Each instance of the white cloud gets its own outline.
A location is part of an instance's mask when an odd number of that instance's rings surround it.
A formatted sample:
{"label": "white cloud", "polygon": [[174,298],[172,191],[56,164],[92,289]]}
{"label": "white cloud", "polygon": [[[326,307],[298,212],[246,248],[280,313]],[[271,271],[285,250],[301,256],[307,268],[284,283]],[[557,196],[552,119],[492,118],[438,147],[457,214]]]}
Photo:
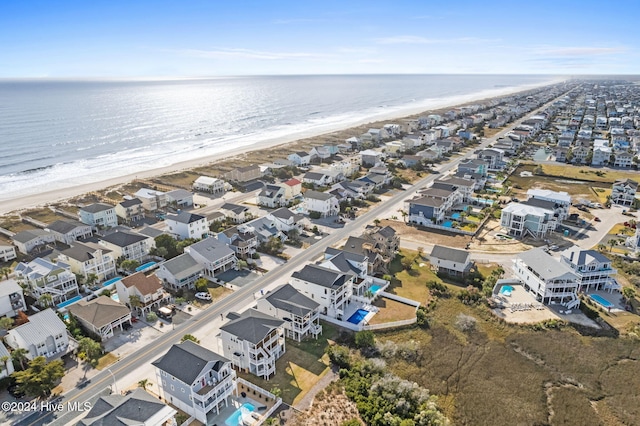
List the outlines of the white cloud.
{"label": "white cloud", "polygon": [[327,56],[322,54],[303,52],[279,52],[261,51],[249,49],[235,48],[220,48],[213,50],[189,49],[182,50],[181,53],[185,55],[203,58],[225,58],[232,57],[252,59],[271,60],[277,60],[297,58],[304,58],[311,59],[326,58]]}
{"label": "white cloud", "polygon": [[610,55],[624,52],[628,49],[621,47],[543,47],[535,50],[535,53],[540,55],[555,56],[589,56]]}
{"label": "white cloud", "polygon": [[488,43],[492,43],[502,41],[499,39],[486,39],[474,37],[460,37],[448,39],[432,39],[419,36],[407,35],[402,35],[398,36],[394,36],[375,39],[377,44],[467,44]]}

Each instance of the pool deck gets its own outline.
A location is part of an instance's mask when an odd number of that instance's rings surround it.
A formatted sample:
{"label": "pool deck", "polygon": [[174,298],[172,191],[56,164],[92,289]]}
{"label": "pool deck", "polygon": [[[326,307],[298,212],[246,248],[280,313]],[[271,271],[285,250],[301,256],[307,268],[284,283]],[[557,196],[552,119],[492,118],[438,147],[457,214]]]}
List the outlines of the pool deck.
{"label": "pool deck", "polygon": [[[614,291],[610,293],[607,291],[591,291],[586,294],[589,295],[597,295],[601,297],[610,302],[613,306],[611,307],[610,312],[625,312],[625,305],[622,299],[621,293],[618,291]],[[592,299],[590,299],[595,305],[603,309],[607,310],[607,309]]]}

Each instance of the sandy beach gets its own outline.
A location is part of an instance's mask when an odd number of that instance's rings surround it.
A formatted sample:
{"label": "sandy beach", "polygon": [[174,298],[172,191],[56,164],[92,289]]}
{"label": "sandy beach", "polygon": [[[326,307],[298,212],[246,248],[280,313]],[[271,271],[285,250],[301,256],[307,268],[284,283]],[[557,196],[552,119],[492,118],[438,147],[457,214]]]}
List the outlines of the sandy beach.
{"label": "sandy beach", "polygon": [[344,125],[329,124],[306,131],[299,132],[272,139],[264,140],[254,144],[230,149],[218,154],[177,163],[165,167],[155,168],[117,177],[97,180],[92,182],[69,186],[64,188],[48,190],[38,193],[13,196],[9,193],[10,198],[0,201],[0,215],[25,209],[40,207],[59,202],[87,193],[101,190],[129,182],[136,179],[145,179],[185,170],[190,170],[214,163],[224,164],[233,158],[250,152],[267,150],[299,142],[309,142],[315,145],[322,144],[322,136],[336,136],[335,132],[340,132],[340,136],[359,136],[364,130],[358,128],[365,125],[374,127],[390,120],[410,119],[426,114],[487,99],[503,96],[557,83],[562,80],[558,80],[549,83],[493,90],[490,97],[486,92],[475,96],[462,96],[434,101],[429,104],[429,108],[425,110],[424,105],[399,111],[382,113],[353,124],[345,129]]}

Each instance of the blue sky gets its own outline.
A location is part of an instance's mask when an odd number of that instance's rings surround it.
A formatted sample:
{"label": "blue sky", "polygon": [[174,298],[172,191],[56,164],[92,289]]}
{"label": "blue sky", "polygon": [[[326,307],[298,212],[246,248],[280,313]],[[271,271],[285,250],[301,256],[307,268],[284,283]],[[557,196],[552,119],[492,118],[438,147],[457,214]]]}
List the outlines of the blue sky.
{"label": "blue sky", "polygon": [[532,74],[640,74],[640,33],[637,29],[640,1],[620,0],[612,3],[600,1],[473,1],[459,0],[451,3],[439,1],[279,1],[275,2],[178,0],[96,1],[57,1],[3,0],[0,4],[0,78],[107,78],[200,77],[225,75],[390,73],[509,73]]}

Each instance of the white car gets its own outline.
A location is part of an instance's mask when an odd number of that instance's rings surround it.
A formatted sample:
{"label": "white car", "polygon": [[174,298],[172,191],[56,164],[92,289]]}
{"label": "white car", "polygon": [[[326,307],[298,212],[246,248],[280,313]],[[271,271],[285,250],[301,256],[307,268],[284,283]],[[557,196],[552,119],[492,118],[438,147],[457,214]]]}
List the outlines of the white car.
{"label": "white car", "polygon": [[204,300],[211,301],[212,299],[211,294],[207,292],[199,292],[195,294],[195,298],[202,300]]}

